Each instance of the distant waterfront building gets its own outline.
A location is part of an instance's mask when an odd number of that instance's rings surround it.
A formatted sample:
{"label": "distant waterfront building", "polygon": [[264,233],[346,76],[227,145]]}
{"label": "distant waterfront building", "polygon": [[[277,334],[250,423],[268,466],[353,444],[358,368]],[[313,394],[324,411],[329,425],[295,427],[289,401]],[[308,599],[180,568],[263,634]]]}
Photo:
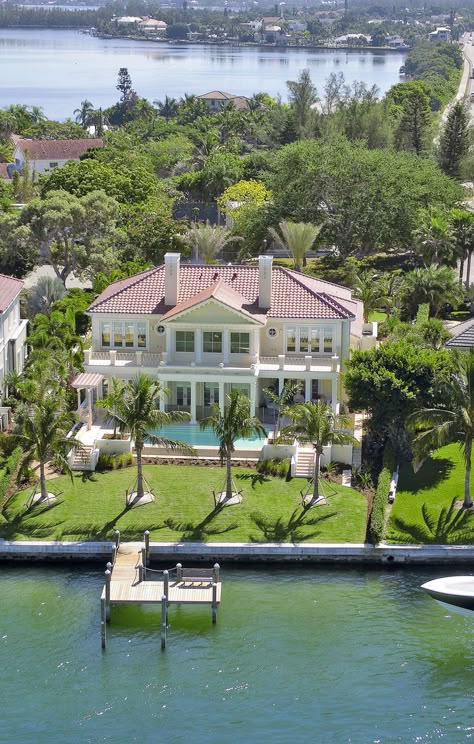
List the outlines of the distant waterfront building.
{"label": "distant waterfront building", "polygon": [[138,23],[138,29],[144,33],[149,36],[161,36],[166,34],[167,25],[164,21],[158,20],[151,18],[146,18]]}
{"label": "distant waterfront building", "polygon": [[391,48],[400,49],[404,49],[408,48],[408,46],[403,38],[399,35],[395,35],[393,36],[387,36],[385,39],[385,44]]}
{"label": "distant waterfront building", "polygon": [[142,17],[126,16],[121,16],[123,17],[116,18],[115,21],[117,25],[122,26],[130,26],[135,25],[141,22],[142,21]]}
{"label": "distant waterfront building", "polygon": [[338,37],[334,40],[336,44],[371,44],[371,36],[360,33],[361,34],[351,34],[342,35]]}
{"label": "distant waterfront building", "polygon": [[81,156],[85,154],[89,149],[103,147],[105,142],[101,139],[86,138],[81,139],[47,140],[21,139],[16,140],[14,152],[15,169],[21,172],[27,161],[32,174],[37,175],[45,173],[64,165],[70,160],[79,162]]}
{"label": "distant waterfront building", "polygon": [[429,37],[430,42],[451,42],[451,32],[450,28],[446,27],[437,27],[435,31],[430,32]]}
{"label": "distant waterfront building", "polygon": [[209,109],[213,113],[217,113],[223,109],[229,103],[233,104],[237,109],[244,110],[249,108],[249,99],[244,96],[240,96],[219,91],[213,91],[196,97],[199,99],[205,101]]}

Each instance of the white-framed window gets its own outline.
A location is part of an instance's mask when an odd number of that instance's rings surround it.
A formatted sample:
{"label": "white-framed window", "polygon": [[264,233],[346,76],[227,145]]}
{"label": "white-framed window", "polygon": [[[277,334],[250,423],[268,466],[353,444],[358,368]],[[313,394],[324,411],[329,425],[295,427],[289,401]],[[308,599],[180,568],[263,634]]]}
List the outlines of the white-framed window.
{"label": "white-framed window", "polygon": [[298,327],[288,327],[286,330],[286,352],[291,353],[295,352],[305,354],[319,353],[324,354],[328,354],[333,353],[334,331],[333,327],[323,327],[302,326]]}
{"label": "white-framed window", "polygon": [[176,331],[175,340],[175,348],[176,352],[194,352],[195,348],[194,343],[194,331]]}
{"label": "white-framed window", "polygon": [[145,322],[141,321],[102,321],[100,330],[101,346],[107,348],[112,348],[143,349],[147,348],[147,326]]}
{"label": "white-framed window", "polygon": [[190,385],[184,384],[179,384],[176,388],[176,402],[177,406],[191,406],[191,390]]}
{"label": "white-framed window", "polygon": [[203,331],[203,353],[222,353],[222,332]]}
{"label": "white-framed window", "polygon": [[230,353],[237,354],[250,354],[250,334],[243,332],[231,332],[230,337]]}
{"label": "white-framed window", "polygon": [[49,168],[52,169],[54,169],[58,167],[58,162],[50,162],[49,164]]}

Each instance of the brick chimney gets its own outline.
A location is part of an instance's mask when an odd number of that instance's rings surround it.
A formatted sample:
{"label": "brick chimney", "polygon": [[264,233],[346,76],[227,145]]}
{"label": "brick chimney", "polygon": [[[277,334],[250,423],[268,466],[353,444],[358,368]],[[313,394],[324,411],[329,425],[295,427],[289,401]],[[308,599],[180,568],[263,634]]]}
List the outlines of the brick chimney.
{"label": "brick chimney", "polygon": [[258,259],[259,265],[259,293],[258,304],[261,309],[270,309],[272,298],[272,268],[273,256],[264,255],[260,255]]}
{"label": "brick chimney", "polygon": [[166,253],[164,258],[165,262],[165,304],[168,306],[174,306],[178,303],[179,283],[180,253],[170,253]]}

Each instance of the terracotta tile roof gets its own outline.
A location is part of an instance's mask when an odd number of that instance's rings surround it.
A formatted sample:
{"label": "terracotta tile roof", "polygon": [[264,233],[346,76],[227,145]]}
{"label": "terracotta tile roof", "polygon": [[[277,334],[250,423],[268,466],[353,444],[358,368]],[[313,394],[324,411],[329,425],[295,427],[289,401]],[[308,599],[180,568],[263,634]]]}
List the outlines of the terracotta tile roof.
{"label": "terracotta tile roof", "polygon": [[[180,265],[178,305],[194,298],[205,290],[213,289],[220,279],[236,293],[246,299],[245,310],[253,316],[281,318],[310,319],[348,319],[354,317],[353,313],[341,304],[337,298],[325,292],[318,292],[307,286],[299,279],[298,273],[281,267],[272,267],[272,306],[266,311],[258,307],[259,281],[259,271],[257,266],[235,265]],[[89,311],[94,313],[145,314],[163,315],[172,309],[164,303],[164,266],[160,266],[111,284],[90,306]]]}
{"label": "terracotta tile roof", "polygon": [[82,139],[44,140],[22,139],[18,140],[17,145],[22,149],[23,153],[27,152],[29,160],[54,160],[77,159],[91,148],[103,147],[105,142],[101,139]]}
{"label": "terracotta tile roof", "polygon": [[0,275],[0,313],[5,312],[20,292],[24,285],[23,281],[13,277],[1,274]]}
{"label": "terracotta tile roof", "polygon": [[265,315],[261,312],[258,314],[254,312],[255,308],[251,306],[251,310],[246,309],[248,305],[247,299],[234,290],[220,278],[215,284],[210,286],[187,300],[177,305],[162,316],[161,320],[167,320],[210,299],[215,299],[231,309],[250,317],[261,324],[265,324]]}

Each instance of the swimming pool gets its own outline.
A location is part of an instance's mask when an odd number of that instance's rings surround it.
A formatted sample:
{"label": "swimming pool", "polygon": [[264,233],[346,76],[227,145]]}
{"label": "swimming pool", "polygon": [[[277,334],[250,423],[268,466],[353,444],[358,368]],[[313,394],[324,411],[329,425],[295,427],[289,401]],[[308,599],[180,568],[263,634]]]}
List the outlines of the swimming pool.
{"label": "swimming pool", "polygon": [[[219,444],[217,437],[212,430],[201,430],[199,424],[194,424],[182,423],[184,424],[167,425],[161,428],[156,434],[169,439],[176,440],[195,446],[218,446]],[[253,449],[260,450],[266,440],[262,437],[254,436],[248,439],[237,439],[235,442],[235,449]]]}

